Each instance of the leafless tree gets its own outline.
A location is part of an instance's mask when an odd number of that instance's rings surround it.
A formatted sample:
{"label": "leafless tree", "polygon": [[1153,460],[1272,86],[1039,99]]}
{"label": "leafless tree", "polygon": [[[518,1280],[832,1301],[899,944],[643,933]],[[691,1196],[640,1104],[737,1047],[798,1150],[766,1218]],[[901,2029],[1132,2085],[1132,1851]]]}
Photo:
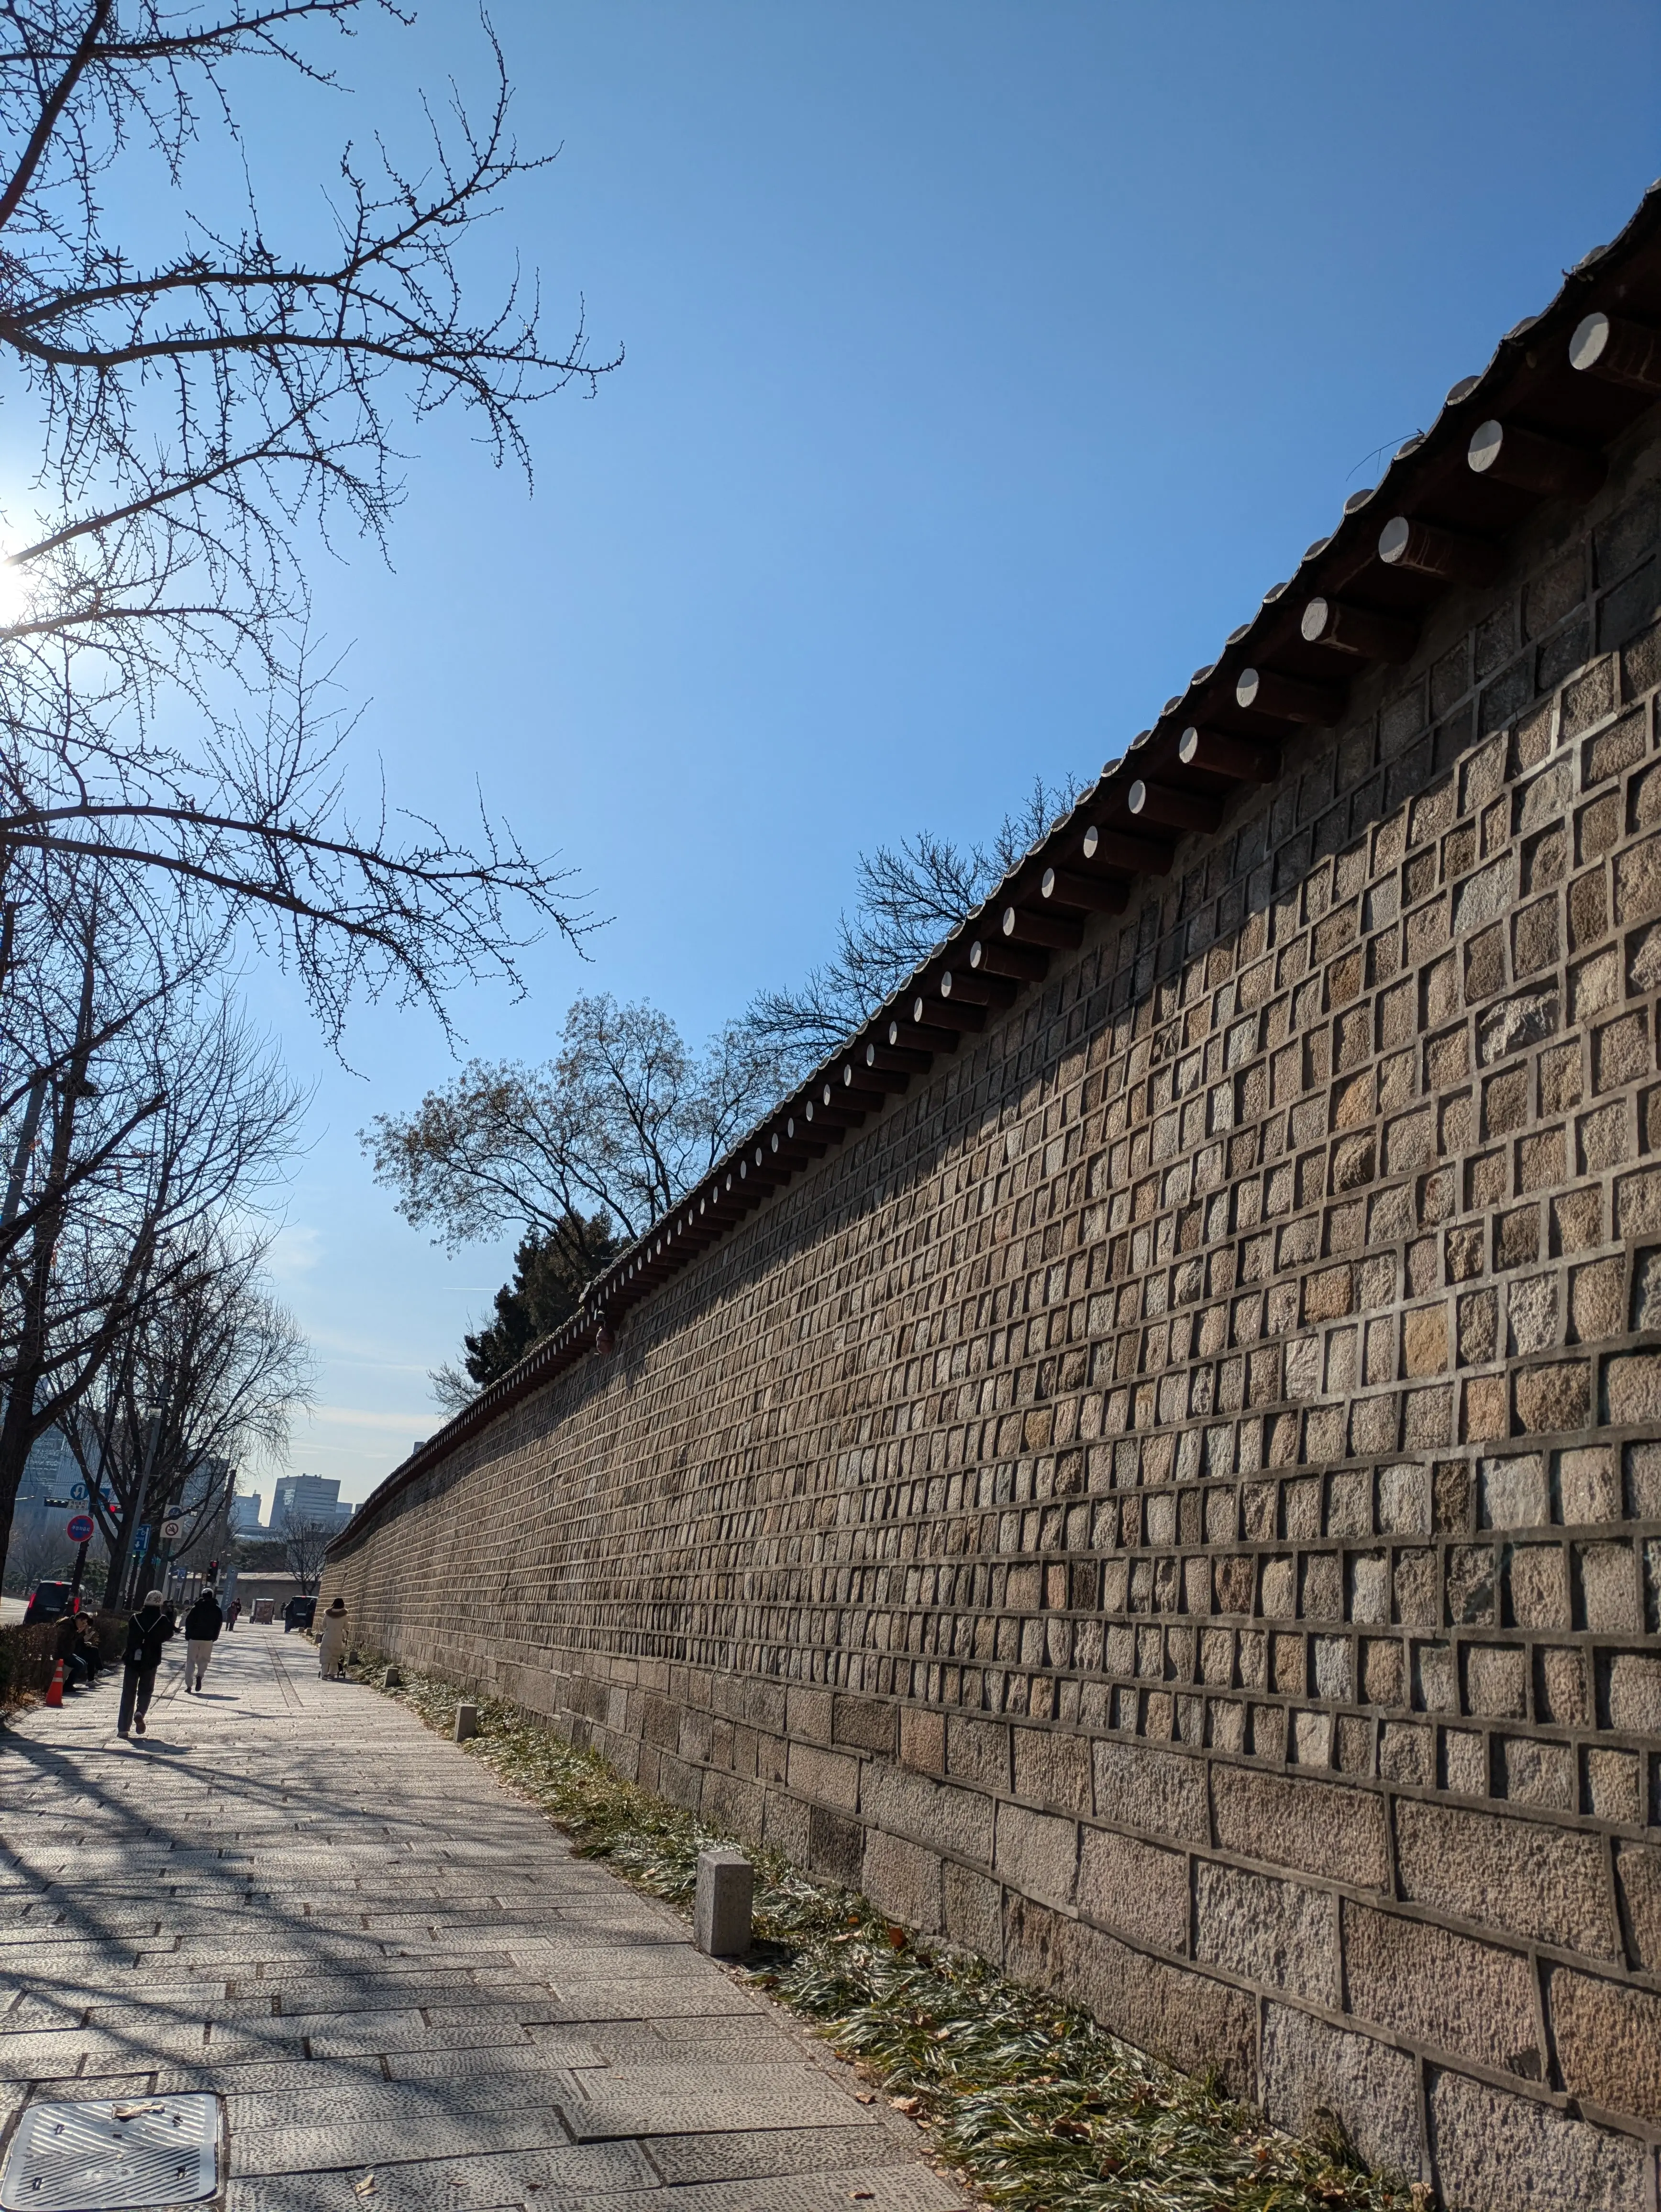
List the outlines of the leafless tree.
{"label": "leafless tree", "polygon": [[[130,978],[104,963],[94,913],[86,914],[80,943],[64,945],[62,977],[27,971],[36,1018],[31,1060],[55,1073],[15,1088],[1,1121],[12,1166],[0,1243],[0,1527],[7,1524],[31,1443],[51,1426],[73,1435],[72,1415],[110,1360],[155,1307],[179,1295],[200,1267],[200,1239],[235,1210],[253,1207],[286,1160],[303,1101],[227,1002],[199,986],[133,994]],[[15,1027],[24,996],[22,977],[8,1000],[8,1023]]]}
{"label": "leafless tree", "polygon": [[785,1088],[841,1046],[985,897],[990,890],[1074,803],[1082,787],[1069,779],[1053,787],[1037,779],[1023,809],[1006,816],[989,843],[960,847],[927,830],[859,858],[855,910],[839,917],[837,948],[799,987],[764,991],[747,1009],[744,1024],[756,1048],[774,1055]]}
{"label": "leafless tree", "polygon": [[544,1067],[474,1062],[447,1086],[429,1092],[410,1116],[379,1115],[362,1138],[379,1181],[397,1192],[399,1212],[451,1249],[506,1229],[532,1229],[591,1271],[610,1255],[612,1224],[630,1241],[703,1175],[778,1095],[776,1068],[737,1024],[718,1034],[703,1055],[691,1054],[671,1018],[646,1003],[621,1006],[608,995],[579,999],[569,1011],[560,1054]]}
{"label": "leafless tree", "polygon": [[301,1594],[314,1596],[319,1586],[326,1551],[335,1531],[313,1520],[287,1523],[282,1539],[286,1563],[292,1577],[300,1583]]}
{"label": "leafless tree", "polygon": [[60,1511],[46,1522],[33,1522],[24,1530],[14,1530],[4,1559],[4,1588],[8,1595],[28,1595],[40,1580],[70,1579],[77,1547],[65,1534],[66,1516]]}
{"label": "leafless tree", "polygon": [[[519,982],[518,953],[545,927],[576,936],[586,925],[569,879],[484,813],[471,839],[377,801],[363,811],[348,802],[328,683],[307,647],[306,554],[347,532],[383,541],[402,494],[395,428],[449,409],[471,416],[494,459],[528,467],[526,410],[573,380],[590,388],[611,363],[591,361],[580,319],[569,341],[544,339],[534,280],[514,280],[481,313],[463,266],[470,236],[531,169],[508,131],[508,81],[486,26],[496,86],[482,114],[424,112],[421,155],[400,164],[377,132],[368,154],[347,146],[312,237],[276,238],[253,201],[226,203],[224,177],[251,171],[249,81],[274,71],[320,88],[334,83],[326,41],[382,7],[375,0],[222,0],[218,7],[135,0],[21,0],[0,11],[0,377],[9,374],[13,453],[30,411],[35,471],[29,511],[13,514],[1,573],[13,603],[0,611],[0,861],[32,854],[99,862],[160,925],[184,927],[193,946],[244,927],[294,967],[332,1036],[356,989],[442,1006],[457,981],[493,974]],[[137,218],[159,186],[181,210],[176,244],[152,252]]]}
{"label": "leafless tree", "polygon": [[250,1458],[276,1461],[286,1446],[290,1417],[308,1395],[311,1362],[305,1341],[291,1315],[272,1298],[262,1276],[265,1240],[234,1232],[221,1218],[201,1224],[161,1256],[160,1291],[144,1299],[65,1427],[111,1554],[111,1588],[120,1589],[137,1527],[157,1522],[167,1507],[179,1507],[182,1527],[171,1551],[183,1557],[223,1522],[241,1464]]}

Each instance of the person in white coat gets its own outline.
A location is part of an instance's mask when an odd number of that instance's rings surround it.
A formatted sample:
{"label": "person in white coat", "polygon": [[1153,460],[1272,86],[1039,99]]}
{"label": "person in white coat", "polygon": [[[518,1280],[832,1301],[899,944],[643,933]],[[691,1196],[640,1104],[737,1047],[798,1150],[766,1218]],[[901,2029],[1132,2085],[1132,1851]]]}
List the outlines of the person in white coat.
{"label": "person in white coat", "polygon": [[348,1626],[346,1611],[342,1599],[337,1596],[319,1619],[319,1674],[326,1678],[340,1676],[347,1653]]}

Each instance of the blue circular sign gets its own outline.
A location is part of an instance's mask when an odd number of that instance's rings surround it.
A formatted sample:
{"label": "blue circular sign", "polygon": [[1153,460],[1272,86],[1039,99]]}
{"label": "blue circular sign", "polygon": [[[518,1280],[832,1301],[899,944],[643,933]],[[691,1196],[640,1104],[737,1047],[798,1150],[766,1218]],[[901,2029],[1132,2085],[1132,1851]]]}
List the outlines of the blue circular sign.
{"label": "blue circular sign", "polygon": [[67,1524],[67,1534],[70,1540],[78,1544],[90,1540],[94,1532],[94,1522],[92,1516],[84,1513],[73,1516]]}

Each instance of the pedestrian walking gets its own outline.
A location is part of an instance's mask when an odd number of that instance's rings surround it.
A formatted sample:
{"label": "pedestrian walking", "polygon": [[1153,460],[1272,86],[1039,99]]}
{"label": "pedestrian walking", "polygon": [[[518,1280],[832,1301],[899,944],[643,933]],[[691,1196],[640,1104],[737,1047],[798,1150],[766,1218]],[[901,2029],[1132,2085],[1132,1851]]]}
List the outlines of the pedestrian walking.
{"label": "pedestrian walking", "polygon": [[241,1609],[241,1602],[240,1598],[233,1597],[225,1610],[225,1626],[228,1631],[234,1631]]}
{"label": "pedestrian walking", "polygon": [[186,1689],[199,1694],[214,1645],[223,1625],[224,1617],[213,1589],[205,1587],[187,1614],[184,1625],[186,1643]]}
{"label": "pedestrian walking", "polygon": [[162,1645],[175,1634],[175,1624],[159,1589],[148,1593],[140,1608],[130,1618],[124,1662],[124,1677],[117,1730],[124,1738],[132,1730],[142,1735],[146,1732],[145,1715],[152,1695]]}
{"label": "pedestrian walking", "polygon": [[324,1677],[338,1676],[344,1668],[347,1648],[348,1624],[344,1601],[338,1595],[322,1615],[319,1646],[319,1674]]}

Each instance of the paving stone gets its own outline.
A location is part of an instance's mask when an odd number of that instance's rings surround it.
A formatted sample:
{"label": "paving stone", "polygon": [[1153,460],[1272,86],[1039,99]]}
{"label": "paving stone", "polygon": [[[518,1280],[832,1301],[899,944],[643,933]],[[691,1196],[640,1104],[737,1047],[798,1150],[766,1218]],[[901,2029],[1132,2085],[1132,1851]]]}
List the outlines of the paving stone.
{"label": "paving stone", "polygon": [[666,2066],[612,2068],[575,2076],[579,2097],[566,2113],[575,2138],[582,2141],[650,2133],[673,2133],[849,2124],[847,2112],[869,2110],[854,2106],[852,2093],[814,2066],[798,2062],[758,2068],[733,2064],[707,2066],[684,2062]]}
{"label": "paving stone", "polygon": [[379,2074],[329,2079],[325,2084],[291,2084],[242,2094],[234,2087],[227,2096],[227,2114],[233,2130],[295,2128],[322,2113],[330,2122],[398,2118],[405,2114],[428,2115],[439,2109],[459,2114],[475,2110],[509,2110],[552,2105],[557,2086],[554,2077],[575,2067],[602,2065],[606,2057],[592,2045],[573,2043],[561,2055],[561,2065],[533,2073],[431,2077],[413,2082],[388,2081]]}
{"label": "paving stone", "polygon": [[876,2124],[678,2135],[642,2138],[642,2148],[666,2185],[683,2185],[805,2173],[865,2172],[891,2165],[904,2166],[915,2162],[909,2145],[887,2135],[885,2117],[879,2114]]}
{"label": "paving stone", "polygon": [[453,2156],[459,2130],[465,2130],[469,2156],[563,2145],[575,2139],[563,2124],[558,2106],[542,2102],[506,2111],[474,2107],[458,2113],[430,2103],[423,2112],[407,2108],[390,2122],[384,2116],[347,2119],[306,2127],[238,2129],[231,2136],[230,2171],[237,2177],[370,2165],[392,2155],[400,2161]]}
{"label": "paving stone", "polygon": [[407,2163],[380,2162],[368,2166],[234,2180],[225,2194],[225,2212],[363,2212],[367,2198],[356,2191],[356,2183],[372,2171],[376,2186],[367,2202],[378,2212],[496,2212],[496,2207],[536,2207],[538,2212],[601,2212],[605,2207],[625,2207],[631,2212],[662,2203],[660,2195],[643,2200],[640,2191],[656,2191],[657,2179],[633,2143],[618,2142],[566,2146],[508,2154],[466,2155]]}

